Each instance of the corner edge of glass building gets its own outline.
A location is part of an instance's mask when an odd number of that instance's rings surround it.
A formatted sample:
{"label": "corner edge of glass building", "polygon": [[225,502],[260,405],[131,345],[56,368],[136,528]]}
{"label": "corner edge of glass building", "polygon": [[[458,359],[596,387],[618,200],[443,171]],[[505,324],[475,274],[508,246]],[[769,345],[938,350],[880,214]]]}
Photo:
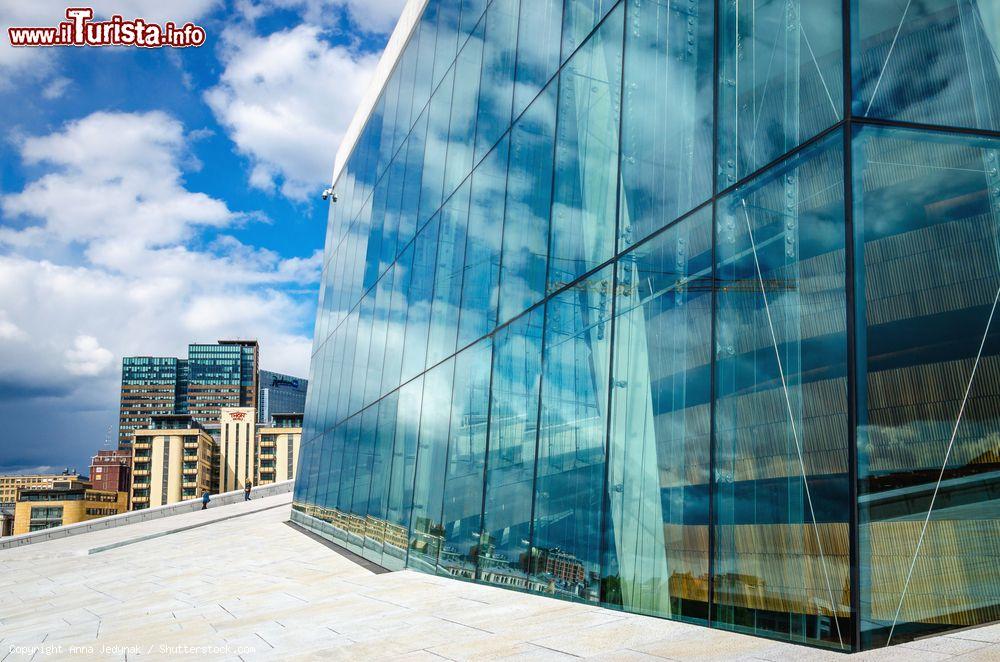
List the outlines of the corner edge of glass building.
{"label": "corner edge of glass building", "polygon": [[388,569],[403,568],[841,651],[867,650],[1000,618],[1000,320],[1000,3],[973,0],[902,3],[880,0],[410,0],[421,12],[340,174],[330,211],[293,520]]}

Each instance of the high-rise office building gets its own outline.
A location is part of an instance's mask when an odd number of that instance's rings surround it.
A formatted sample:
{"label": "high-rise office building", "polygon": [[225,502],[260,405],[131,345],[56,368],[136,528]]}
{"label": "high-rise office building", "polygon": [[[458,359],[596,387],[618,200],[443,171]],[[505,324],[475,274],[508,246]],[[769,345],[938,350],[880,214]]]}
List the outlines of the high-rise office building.
{"label": "high-rise office building", "polygon": [[793,0],[745,2],[706,0],[410,0],[379,67],[375,88],[360,108],[337,159],[293,517],[386,568],[409,568],[842,651],[870,649],[1000,618],[1000,314],[1000,3],[988,1]]}
{"label": "high-rise office building", "polygon": [[270,424],[272,413],[300,413],[304,412],[308,381],[297,377],[269,371],[262,370],[258,373],[260,386],[257,404],[258,410],[258,423],[265,425]]}
{"label": "high-rise office building", "polygon": [[170,357],[157,357],[123,357],[120,404],[119,444],[123,449],[128,447],[135,431],[148,427],[151,416],[186,412],[187,380],[187,360]]}
{"label": "high-rise office building", "polygon": [[190,414],[200,423],[218,423],[220,407],[256,407],[259,358],[259,347],[256,341],[222,341],[215,344],[189,344],[187,359],[168,357],[123,357],[119,433],[119,448],[128,449],[135,431],[148,428],[152,416],[174,414]]}
{"label": "high-rise office building", "polygon": [[175,415],[153,416],[148,429],[136,431],[132,452],[132,480],[130,500],[131,507],[136,510],[169,504],[200,497],[205,492],[214,493],[218,491],[217,471],[218,451],[215,438],[191,415]]}
{"label": "high-rise office building", "polygon": [[190,415],[200,423],[220,423],[220,408],[231,407],[250,407],[256,409],[259,378],[259,347],[257,341],[220,341],[216,344],[191,344],[188,351],[189,377],[187,404]]}

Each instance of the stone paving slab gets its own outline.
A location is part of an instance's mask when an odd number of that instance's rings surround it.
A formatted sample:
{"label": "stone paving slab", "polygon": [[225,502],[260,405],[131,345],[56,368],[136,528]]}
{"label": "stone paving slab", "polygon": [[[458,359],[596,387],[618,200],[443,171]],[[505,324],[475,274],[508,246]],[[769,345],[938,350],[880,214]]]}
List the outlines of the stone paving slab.
{"label": "stone paving slab", "polygon": [[[841,654],[426,575],[409,571],[375,574],[287,524],[289,494],[270,498],[3,551],[0,559],[0,662],[53,659],[106,660],[437,660],[733,660],[780,661],[849,659]],[[852,656],[849,660],[910,662],[1000,660],[1000,624],[960,632]],[[89,555],[86,550],[131,539],[133,544]],[[177,531],[151,540],[141,538],[173,529]]]}

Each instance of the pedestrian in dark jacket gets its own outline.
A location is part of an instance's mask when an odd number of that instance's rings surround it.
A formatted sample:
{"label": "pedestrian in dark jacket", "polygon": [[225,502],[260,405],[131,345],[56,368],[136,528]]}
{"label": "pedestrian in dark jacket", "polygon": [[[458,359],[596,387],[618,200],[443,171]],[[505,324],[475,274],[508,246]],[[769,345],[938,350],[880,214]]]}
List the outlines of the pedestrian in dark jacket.
{"label": "pedestrian in dark jacket", "polygon": [[202,510],[206,510],[210,501],[210,496],[208,491],[204,491],[202,498]]}
{"label": "pedestrian in dark jacket", "polygon": [[249,501],[251,498],[250,494],[251,496],[252,483],[248,481],[245,487],[245,501]]}

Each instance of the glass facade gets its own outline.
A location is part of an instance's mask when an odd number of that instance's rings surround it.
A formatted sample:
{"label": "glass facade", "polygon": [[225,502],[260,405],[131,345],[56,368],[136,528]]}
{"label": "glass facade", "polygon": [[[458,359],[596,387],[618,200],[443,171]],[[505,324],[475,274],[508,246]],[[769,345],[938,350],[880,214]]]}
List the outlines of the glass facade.
{"label": "glass facade", "polygon": [[1000,381],[1000,321],[1000,10],[995,2],[851,0],[428,0],[335,184],[339,199],[331,205],[293,519],[386,568],[415,570],[841,651],[871,649],[1000,618]]}

